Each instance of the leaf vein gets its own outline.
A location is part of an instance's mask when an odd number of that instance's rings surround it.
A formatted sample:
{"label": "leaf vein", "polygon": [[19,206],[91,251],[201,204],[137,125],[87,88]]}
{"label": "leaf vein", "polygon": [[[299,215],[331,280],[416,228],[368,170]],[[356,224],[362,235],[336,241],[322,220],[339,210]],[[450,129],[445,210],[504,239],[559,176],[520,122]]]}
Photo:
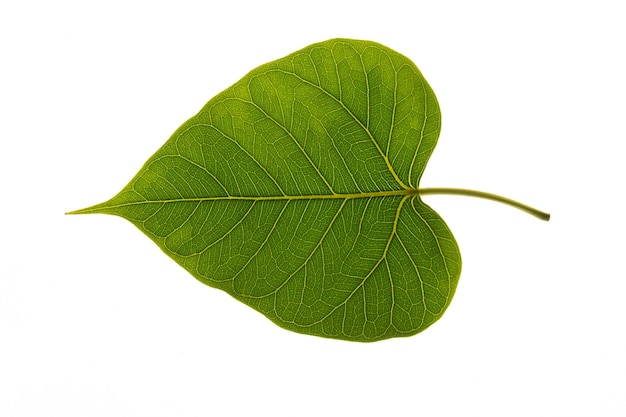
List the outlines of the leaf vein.
{"label": "leaf vein", "polygon": [[337,102],[355,121],[366,133],[368,137],[377,150],[380,155],[386,163],[387,168],[399,185],[403,188],[408,189],[408,188],[396,173],[387,157],[380,147],[380,146],[373,136],[371,132],[354,114],[343,102],[340,97],[338,98],[324,88],[313,83],[298,75],[298,74],[279,69],[275,69],[271,71],[279,72],[296,77],[304,83],[316,88],[323,92],[329,97]]}

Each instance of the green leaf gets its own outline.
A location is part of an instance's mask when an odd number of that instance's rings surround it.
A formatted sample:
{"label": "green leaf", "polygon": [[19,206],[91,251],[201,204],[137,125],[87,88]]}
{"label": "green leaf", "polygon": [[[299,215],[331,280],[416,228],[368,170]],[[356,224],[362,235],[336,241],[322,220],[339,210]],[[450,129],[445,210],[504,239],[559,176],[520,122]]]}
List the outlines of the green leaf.
{"label": "green leaf", "polygon": [[419,181],[439,136],[441,117],[436,97],[417,67],[405,56],[375,42],[334,39],[307,47],[281,59],[260,66],[208,102],[199,113],[183,124],[119,194],[106,202],[73,213],[105,213],[125,217],[151,238],[163,251],[203,283],[221,289],[260,312],[280,326],[299,333],[357,341],[371,341],[416,334],[440,319],[452,299],[461,271],[461,257],[453,235],[439,215],[421,201],[418,191]]}

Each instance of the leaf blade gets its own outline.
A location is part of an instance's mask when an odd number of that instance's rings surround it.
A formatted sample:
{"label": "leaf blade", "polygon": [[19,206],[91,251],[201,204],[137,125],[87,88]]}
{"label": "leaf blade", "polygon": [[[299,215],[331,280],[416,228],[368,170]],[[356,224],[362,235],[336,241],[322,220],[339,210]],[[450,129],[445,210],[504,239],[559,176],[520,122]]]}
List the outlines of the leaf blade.
{"label": "leaf blade", "polygon": [[154,241],[168,255],[205,284],[222,289],[285,328],[302,333],[349,340],[368,341],[415,334],[436,321],[448,306],[460,274],[460,255],[454,238],[442,219],[418,198],[416,187],[438,137],[440,118],[436,97],[413,62],[386,47],[372,42],[337,39],[315,44],[258,68],[208,102],[198,114],[185,122],[147,162],[126,187],[109,201],[74,213],[101,212],[127,218]]}

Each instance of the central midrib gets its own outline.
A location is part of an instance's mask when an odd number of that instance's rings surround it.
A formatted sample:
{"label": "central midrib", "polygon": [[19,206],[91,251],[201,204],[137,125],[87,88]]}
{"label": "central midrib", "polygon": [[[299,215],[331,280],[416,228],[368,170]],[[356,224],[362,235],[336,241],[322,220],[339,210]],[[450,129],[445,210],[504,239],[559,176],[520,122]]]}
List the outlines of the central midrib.
{"label": "central midrib", "polygon": [[330,194],[308,195],[289,195],[267,196],[228,196],[202,197],[184,197],[168,199],[157,199],[151,200],[133,201],[122,203],[112,204],[117,198],[117,196],[106,202],[80,210],[70,212],[66,214],[82,214],[102,212],[111,209],[149,204],[169,204],[189,202],[230,201],[282,201],[305,200],[346,200],[351,199],[374,198],[395,197],[399,196],[408,197],[419,195],[421,190],[412,188],[400,190],[394,190],[360,193]]}

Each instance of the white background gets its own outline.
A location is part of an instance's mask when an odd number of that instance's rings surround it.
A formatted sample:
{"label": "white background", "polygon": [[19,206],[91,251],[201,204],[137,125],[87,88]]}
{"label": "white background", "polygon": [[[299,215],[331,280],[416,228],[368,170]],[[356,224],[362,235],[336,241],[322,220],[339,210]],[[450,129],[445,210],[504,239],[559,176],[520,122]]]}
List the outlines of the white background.
{"label": "white background", "polygon": [[[626,94],[625,27],[621,1],[395,1],[233,2],[5,1],[0,8],[0,416],[318,416],[422,415],[430,416],[626,416],[626,289],[623,191]],[[333,36],[376,40],[410,57],[418,65],[439,98],[443,116],[442,136],[422,180],[422,186],[466,187],[502,194],[553,213],[548,224],[504,205],[464,197],[432,196],[424,199],[445,218],[460,244],[465,266],[455,299],[443,319],[418,336],[369,344],[335,341],[289,333],[225,294],[197,282],[130,223],[111,216],[64,216],[64,212],[106,200],[118,192],[172,132],[211,98],[254,67]]]}

